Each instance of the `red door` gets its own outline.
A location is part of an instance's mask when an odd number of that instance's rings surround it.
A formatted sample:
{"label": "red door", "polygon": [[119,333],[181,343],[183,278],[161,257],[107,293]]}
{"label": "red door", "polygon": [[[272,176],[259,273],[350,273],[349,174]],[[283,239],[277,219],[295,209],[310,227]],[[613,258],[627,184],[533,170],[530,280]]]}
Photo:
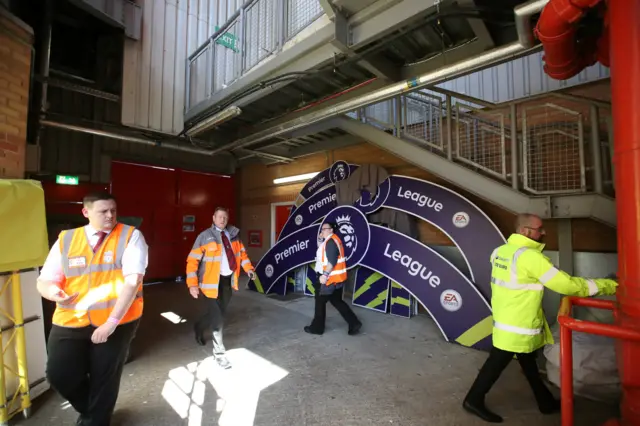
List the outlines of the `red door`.
{"label": "red door", "polygon": [[288,205],[275,205],[275,238],[277,242],[279,235],[287,221],[289,217],[293,204]]}

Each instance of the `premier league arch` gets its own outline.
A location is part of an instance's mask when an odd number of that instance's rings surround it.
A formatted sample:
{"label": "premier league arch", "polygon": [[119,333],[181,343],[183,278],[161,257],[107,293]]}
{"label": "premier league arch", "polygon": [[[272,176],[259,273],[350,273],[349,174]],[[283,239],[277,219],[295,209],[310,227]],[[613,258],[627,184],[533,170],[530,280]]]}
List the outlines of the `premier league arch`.
{"label": "premier league arch", "polygon": [[[491,345],[492,319],[490,305],[490,255],[494,248],[505,243],[504,238],[495,225],[480,209],[463,196],[434,183],[405,176],[393,175],[381,183],[375,196],[366,193],[352,206],[337,206],[335,183],[347,179],[359,166],[342,162],[338,162],[320,173],[305,186],[277,242],[256,265],[257,280],[250,284],[250,288],[265,294],[286,292],[292,271],[305,269],[306,285],[311,282],[319,229],[324,221],[337,223],[336,232],[343,241],[349,269],[357,268],[354,285],[353,304],[381,312],[409,317],[415,310],[414,301],[423,306],[438,326],[446,340],[477,349],[489,349]],[[468,273],[464,273],[448,260],[428,246],[403,234],[383,226],[369,223],[366,216],[382,208],[388,208],[402,211],[430,223],[444,232],[459,249],[468,268]],[[305,285],[305,294],[312,294],[313,286]]]}

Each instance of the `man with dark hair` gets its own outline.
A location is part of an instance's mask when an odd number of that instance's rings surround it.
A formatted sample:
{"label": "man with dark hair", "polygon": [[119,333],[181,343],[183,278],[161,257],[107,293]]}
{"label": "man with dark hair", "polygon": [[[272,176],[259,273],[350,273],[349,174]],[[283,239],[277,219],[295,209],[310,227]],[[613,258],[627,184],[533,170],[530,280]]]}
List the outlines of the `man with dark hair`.
{"label": "man with dark hair", "polygon": [[47,377],[52,387],[68,400],[79,414],[77,425],[88,426],[108,426],[117,400],[123,367],[128,350],[143,310],[142,283],[148,261],[148,248],[140,230],[117,222],[116,201],[110,193],[98,192],[84,197],[82,213],[89,220],[89,224],[80,228],[63,231],[51,249],[37,282],[37,288],[42,297],[57,303],[48,343]]}
{"label": "man with dark hair", "polygon": [[323,223],[320,230],[315,269],[318,278],[314,284],[315,296],[315,312],[312,324],[303,328],[307,333],[320,335],[324,333],[326,316],[326,305],[329,301],[338,311],[348,324],[348,335],[358,334],[362,325],[355,314],[342,299],[344,283],[347,279],[347,268],[343,245],[340,239],[334,232],[335,223]]}
{"label": "man with dark hair", "polygon": [[610,279],[588,279],[571,276],[557,269],[543,253],[545,232],[542,221],[537,215],[521,214],[516,218],[515,233],[510,236],[507,243],[495,249],[490,259],[493,266],[491,279],[493,320],[493,347],[463,403],[464,409],[488,422],[500,423],[503,419],[485,407],[485,396],[515,355],[532,390],[540,410],[544,415],[559,411],[560,404],[546,387],[539,376],[536,360],[536,351],[546,345],[554,342],[542,308],[543,291],[546,287],[560,294],[580,296],[611,295],[616,293],[617,282]]}
{"label": "man with dark hair", "polygon": [[204,346],[206,344],[203,334],[205,329],[209,327],[213,328],[213,352],[217,362],[224,370],[232,367],[225,355],[226,350],[223,343],[223,325],[224,315],[232,294],[232,289],[237,291],[241,266],[251,279],[255,279],[254,269],[240,238],[240,230],[233,226],[228,226],[229,214],[228,209],[219,206],[214,212],[212,227],[202,232],[197,238],[190,253],[187,258],[186,275],[186,282],[192,297],[197,299],[202,291],[207,312],[193,325],[197,344]]}

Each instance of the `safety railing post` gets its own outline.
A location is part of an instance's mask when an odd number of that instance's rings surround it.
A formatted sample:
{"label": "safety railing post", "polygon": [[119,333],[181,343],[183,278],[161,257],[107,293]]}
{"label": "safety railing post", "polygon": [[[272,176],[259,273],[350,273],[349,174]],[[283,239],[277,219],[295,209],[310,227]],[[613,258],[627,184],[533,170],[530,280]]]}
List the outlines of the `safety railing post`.
{"label": "safety railing post", "polygon": [[560,323],[560,356],[561,366],[560,370],[561,392],[561,423],[563,426],[568,425],[573,425],[574,408],[573,393],[573,362],[572,339],[572,330]]}
{"label": "safety railing post", "polygon": [[602,160],[601,156],[600,135],[600,124],[598,107],[593,104],[590,107],[590,135],[592,163],[594,184],[593,188],[596,193],[603,194]]}
{"label": "safety railing post", "polygon": [[518,141],[517,108],[515,103],[514,103],[510,105],[510,127],[511,139],[510,141],[511,145],[510,149],[511,153],[511,183],[513,189],[518,190],[518,172],[519,166]]}
{"label": "safety railing post", "polygon": [[447,157],[449,161],[453,161],[453,119],[452,114],[453,110],[452,105],[452,98],[450,95],[446,95],[446,109],[447,121],[446,125],[447,143]]}
{"label": "safety railing post", "polygon": [[14,323],[15,328],[14,332],[16,333],[15,340],[18,369],[18,374],[21,399],[21,409],[27,418],[31,404],[29,389],[25,332],[20,276],[16,271],[11,278],[12,285],[11,289],[12,295]]}

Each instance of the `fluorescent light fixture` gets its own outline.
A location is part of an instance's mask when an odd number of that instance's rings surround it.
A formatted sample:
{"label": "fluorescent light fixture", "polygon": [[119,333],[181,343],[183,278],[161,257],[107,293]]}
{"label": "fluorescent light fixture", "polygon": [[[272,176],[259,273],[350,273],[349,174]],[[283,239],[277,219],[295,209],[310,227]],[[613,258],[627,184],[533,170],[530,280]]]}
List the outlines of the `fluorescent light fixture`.
{"label": "fluorescent light fixture", "polygon": [[289,183],[293,182],[306,181],[311,179],[316,176],[319,172],[312,172],[314,173],[309,173],[292,176],[274,179],[273,182],[275,184]]}
{"label": "fluorescent light fixture", "polygon": [[185,132],[186,136],[192,137],[211,129],[241,114],[242,112],[240,108],[236,106],[229,106],[223,110],[203,120]]}

